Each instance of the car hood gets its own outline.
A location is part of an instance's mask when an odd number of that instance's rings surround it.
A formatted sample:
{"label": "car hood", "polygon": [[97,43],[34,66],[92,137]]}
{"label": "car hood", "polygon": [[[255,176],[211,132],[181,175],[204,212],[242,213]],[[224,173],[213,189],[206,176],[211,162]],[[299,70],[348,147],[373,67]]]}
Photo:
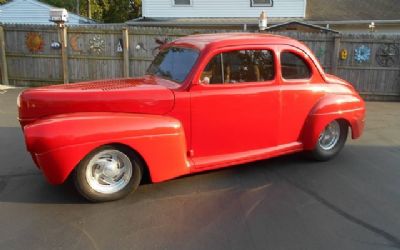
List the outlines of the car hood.
{"label": "car hood", "polygon": [[25,91],[18,97],[19,117],[21,123],[26,123],[37,119],[41,117],[52,115],[79,112],[122,112],[129,113],[160,114],[165,114],[172,110],[174,103],[174,96],[173,91],[166,87],[166,84],[161,84],[164,80],[151,77],[144,77],[142,78],[133,78],[95,81],[72,84],[55,85],[51,86],[29,89]]}

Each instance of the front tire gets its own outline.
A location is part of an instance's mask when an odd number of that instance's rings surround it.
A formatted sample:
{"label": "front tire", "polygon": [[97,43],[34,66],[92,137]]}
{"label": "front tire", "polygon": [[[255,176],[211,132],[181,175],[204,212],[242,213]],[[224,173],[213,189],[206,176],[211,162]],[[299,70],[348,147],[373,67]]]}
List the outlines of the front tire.
{"label": "front tire", "polygon": [[343,121],[338,120],[334,120],[326,126],[324,130],[321,132],[314,150],[311,151],[311,155],[313,159],[320,161],[326,161],[336,156],[342,149],[347,139],[348,131],[348,125]]}
{"label": "front tire", "polygon": [[84,158],[79,164],[75,170],[73,176],[75,186],[79,193],[87,199],[93,202],[102,202],[120,199],[126,196],[137,188],[141,180],[143,171],[142,165],[138,156],[131,151],[121,147],[109,146],[103,146],[93,151]]}

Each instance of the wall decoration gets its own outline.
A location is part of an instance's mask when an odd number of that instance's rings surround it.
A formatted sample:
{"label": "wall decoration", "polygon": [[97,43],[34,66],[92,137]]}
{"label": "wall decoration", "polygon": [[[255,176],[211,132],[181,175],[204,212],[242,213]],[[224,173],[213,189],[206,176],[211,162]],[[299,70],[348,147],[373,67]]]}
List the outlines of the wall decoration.
{"label": "wall decoration", "polygon": [[398,60],[399,54],[399,48],[397,47],[393,44],[384,44],[386,45],[381,45],[378,49],[375,56],[377,63],[381,66],[386,67],[390,67],[396,64]]}
{"label": "wall decoration", "polygon": [[364,45],[361,45],[361,46],[355,49],[355,51],[354,58],[357,63],[361,63],[366,62],[370,60],[371,50],[370,48]]}
{"label": "wall decoration", "polygon": [[158,38],[156,38],[154,39],[155,43],[159,46],[154,47],[152,50],[152,54],[154,55],[158,54],[159,51],[161,47],[168,43],[168,41],[169,41],[167,37],[162,39]]}
{"label": "wall decoration", "polygon": [[123,39],[119,39],[117,44],[117,48],[116,51],[120,53],[124,52],[123,51]]}
{"label": "wall decoration", "polygon": [[28,32],[26,36],[26,45],[29,50],[29,51],[34,53],[39,52],[43,50],[44,42],[42,37],[39,33],[35,32]]}
{"label": "wall decoration", "polygon": [[69,40],[70,44],[71,47],[74,52],[79,52],[83,51],[79,48],[78,38],[79,40],[80,35],[72,35]]}
{"label": "wall decoration", "polygon": [[101,39],[99,35],[95,35],[92,39],[89,40],[89,44],[90,50],[98,55],[102,54],[104,51],[105,47],[105,43],[104,39]]}
{"label": "wall decoration", "polygon": [[62,46],[60,42],[54,41],[52,41],[51,46],[52,49],[61,49],[61,45]]}
{"label": "wall decoration", "polygon": [[348,53],[347,49],[342,49],[340,52],[340,59],[343,60],[347,60],[348,54]]}
{"label": "wall decoration", "polygon": [[155,43],[156,43],[160,46],[158,47],[165,45],[167,42],[168,44],[168,38],[161,39],[157,38],[155,38]]}

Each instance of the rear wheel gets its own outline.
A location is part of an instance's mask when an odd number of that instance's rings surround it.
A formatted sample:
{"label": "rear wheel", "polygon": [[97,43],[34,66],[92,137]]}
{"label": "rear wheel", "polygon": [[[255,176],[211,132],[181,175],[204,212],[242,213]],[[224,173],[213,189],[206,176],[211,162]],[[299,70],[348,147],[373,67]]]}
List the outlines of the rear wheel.
{"label": "rear wheel", "polygon": [[334,157],[340,152],[344,145],[347,139],[348,129],[348,125],[344,121],[334,120],[326,126],[319,136],[317,143],[313,151],[311,151],[311,156],[315,159],[321,161],[326,161]]}
{"label": "rear wheel", "polygon": [[78,165],[74,172],[74,183],[78,191],[86,198],[91,201],[100,202],[115,200],[122,198],[135,190],[138,186],[142,177],[142,166],[138,157],[132,152],[123,148],[111,146],[105,146],[95,150],[86,156]]}

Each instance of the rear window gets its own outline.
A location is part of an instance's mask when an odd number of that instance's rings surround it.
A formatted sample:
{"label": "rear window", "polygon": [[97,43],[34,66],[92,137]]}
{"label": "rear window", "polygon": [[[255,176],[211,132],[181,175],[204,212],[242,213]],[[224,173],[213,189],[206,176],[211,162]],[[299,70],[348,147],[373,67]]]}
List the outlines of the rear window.
{"label": "rear window", "polygon": [[294,53],[290,52],[283,52],[282,54],[281,52],[281,57],[282,77],[285,79],[309,79],[311,76],[311,71],[308,65],[302,57]]}

